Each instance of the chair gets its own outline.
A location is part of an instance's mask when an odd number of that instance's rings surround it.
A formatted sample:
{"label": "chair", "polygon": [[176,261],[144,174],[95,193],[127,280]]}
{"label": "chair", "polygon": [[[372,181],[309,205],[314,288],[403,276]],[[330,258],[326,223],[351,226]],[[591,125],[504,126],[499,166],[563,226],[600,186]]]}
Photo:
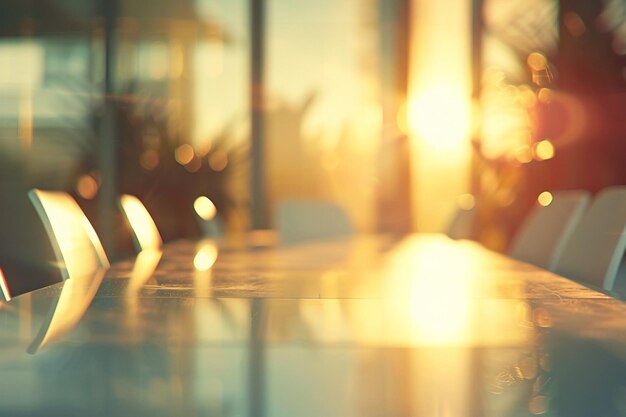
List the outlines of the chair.
{"label": "chair", "polygon": [[545,206],[537,203],[520,227],[509,249],[509,255],[516,259],[539,266],[546,269],[553,270],[557,259],[560,257],[564,246],[580,221],[591,199],[590,193],[582,190],[552,192],[552,201]]}
{"label": "chair", "polygon": [[275,226],[278,232],[281,244],[290,244],[311,241],[330,239],[349,236],[353,234],[354,230],[350,221],[344,210],[336,204],[331,202],[312,200],[285,200],[278,203],[275,215]]}
{"label": "chair", "polygon": [[120,207],[128,223],[132,233],[135,246],[138,252],[150,249],[159,249],[162,245],[162,240],[157,227],[151,216],[141,201],[135,196],[125,194],[120,197]]}
{"label": "chair", "polygon": [[1,268],[0,269],[0,287],[2,298],[0,298],[0,301],[10,301],[12,298],[11,290],[3,272]]}
{"label": "chair", "polygon": [[219,220],[217,210],[213,202],[207,196],[199,196],[194,202],[194,211],[196,220],[201,230],[203,237],[208,238],[215,238],[222,235],[222,227]]}
{"label": "chair", "polygon": [[473,197],[467,194],[465,194],[459,197],[458,207],[446,229],[445,234],[452,239],[458,240],[461,239],[472,239],[475,237],[474,226],[477,210],[477,206]]}
{"label": "chair", "polygon": [[606,188],[598,194],[564,246],[561,255],[555,262],[554,271],[561,275],[578,281],[609,290],[613,289],[618,268],[626,247],[626,186],[617,186]]}
{"label": "chair", "polygon": [[102,245],[95,231],[76,201],[68,193],[56,191],[44,191],[37,189],[33,189],[28,194],[33,205],[43,224],[50,241],[62,275],[63,279],[78,277],[91,276],[101,270],[107,269],[110,265]]}

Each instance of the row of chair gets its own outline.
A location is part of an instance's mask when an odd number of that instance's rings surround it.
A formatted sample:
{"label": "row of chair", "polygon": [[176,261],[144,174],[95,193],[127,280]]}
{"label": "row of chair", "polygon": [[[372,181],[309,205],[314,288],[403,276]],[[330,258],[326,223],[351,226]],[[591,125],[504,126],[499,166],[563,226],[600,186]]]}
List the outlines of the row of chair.
{"label": "row of chair", "polygon": [[[110,264],[104,249],[94,229],[77,203],[70,195],[64,192],[34,189],[29,192],[29,198],[42,223],[50,242],[61,279],[94,275],[98,271],[108,269]],[[285,200],[278,203],[274,223],[282,244],[294,244],[315,240],[334,238],[353,234],[353,229],[345,212],[334,203],[315,201]],[[140,200],[135,196],[124,194],[119,198],[119,206],[128,224],[137,253],[159,250],[162,244],[160,233],[152,217]],[[201,196],[194,202],[194,212],[204,237],[213,238],[218,237],[223,232],[217,216],[217,209],[207,197]],[[19,278],[3,275],[0,269],[0,286],[5,300],[10,300],[12,296],[51,284],[49,282],[21,287],[10,281]]]}
{"label": "row of chair", "polygon": [[[64,192],[32,189],[28,196],[41,220],[51,245],[61,279],[94,275],[98,271],[108,269],[110,264],[104,249],[94,229],[78,204],[70,195]],[[163,243],[157,228],[151,216],[138,198],[130,195],[123,195],[120,199],[120,208],[129,225],[136,249],[140,252],[149,249],[159,249]],[[17,294],[12,289],[21,287],[10,281],[15,277],[6,276],[0,271],[0,288],[5,300],[9,300]]]}
{"label": "row of chair", "polygon": [[[593,198],[588,191],[560,191],[552,193],[552,201],[545,205],[537,204],[526,218],[512,241],[508,253],[513,258],[536,265],[577,281],[610,291],[614,290],[618,270],[626,248],[626,187],[622,186],[607,187]],[[464,212],[454,220],[448,234],[455,238],[467,237],[468,226],[477,209],[473,208]]]}

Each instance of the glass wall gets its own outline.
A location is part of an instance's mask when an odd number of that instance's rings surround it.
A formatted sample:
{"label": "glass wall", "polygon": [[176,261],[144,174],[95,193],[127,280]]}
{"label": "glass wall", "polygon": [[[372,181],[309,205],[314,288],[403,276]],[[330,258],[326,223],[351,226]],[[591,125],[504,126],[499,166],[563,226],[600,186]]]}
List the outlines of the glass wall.
{"label": "glass wall", "polygon": [[118,192],[135,194],[141,199],[154,217],[165,240],[199,234],[193,212],[193,203],[198,196],[207,196],[214,202],[227,229],[242,230],[247,226],[248,102],[249,81],[248,70],[249,42],[247,2],[243,0],[231,1],[196,1],[180,2],[163,1],[157,5],[140,1],[129,1],[121,3],[116,50],[115,81],[117,112],[117,129],[120,142],[118,165]]}
{"label": "glass wall", "polygon": [[[19,240],[2,249],[0,264],[16,257],[31,259],[36,241],[48,255],[45,235],[26,195],[33,187],[69,192],[78,202],[97,231],[112,259],[134,254],[130,234],[116,204],[120,194],[135,194],[152,214],[164,241],[201,235],[192,206],[198,196],[207,196],[216,206],[224,230],[231,233],[250,229],[251,189],[251,20],[249,0],[115,1],[38,0],[26,2],[8,0],[0,18],[0,132],[2,226]],[[270,227],[276,202],[286,199],[328,200],[343,207],[358,231],[377,231],[382,225],[378,218],[389,217],[398,231],[410,228],[408,151],[399,116],[406,95],[407,1],[394,0],[291,2],[265,1],[263,66],[265,99],[263,105],[263,157],[266,177],[263,190]]]}
{"label": "glass wall", "polygon": [[267,189],[270,212],[275,203],[285,199],[313,199],[334,201],[346,210],[359,230],[372,231],[375,224],[375,199],[378,186],[376,151],[381,139],[382,118],[379,51],[379,24],[378,5],[377,1],[337,0],[310,1],[300,0],[287,2],[272,0],[268,2],[266,87],[267,103],[266,126]]}
{"label": "glass wall", "polygon": [[2,222],[5,230],[14,230],[15,239],[24,241],[23,249],[3,249],[3,258],[29,257],[27,247],[38,241],[45,247],[43,231],[24,232],[39,225],[25,194],[33,187],[65,191],[75,197],[95,226],[114,258],[132,253],[129,235],[113,200],[124,192],[138,196],[152,214],[165,240],[200,234],[193,212],[193,202],[200,195],[208,196],[217,207],[225,228],[242,231],[247,225],[249,48],[248,5],[246,1],[106,1],[41,0],[30,2],[9,1],[3,8],[0,29],[0,154],[2,160]]}

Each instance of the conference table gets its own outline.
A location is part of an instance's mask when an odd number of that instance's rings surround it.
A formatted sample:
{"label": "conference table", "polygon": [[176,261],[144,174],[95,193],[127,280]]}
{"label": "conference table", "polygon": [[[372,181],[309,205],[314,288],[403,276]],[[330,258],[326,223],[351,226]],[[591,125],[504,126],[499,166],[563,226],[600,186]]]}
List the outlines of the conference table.
{"label": "conference table", "polygon": [[480,416],[617,416],[626,414],[626,306],[620,299],[487,249],[472,241],[456,241],[439,234],[416,234],[403,236],[375,235],[283,246],[267,235],[212,240],[180,240],[113,265],[90,276],[72,278],[0,304],[0,416],[338,416],[392,416],[445,417]]}

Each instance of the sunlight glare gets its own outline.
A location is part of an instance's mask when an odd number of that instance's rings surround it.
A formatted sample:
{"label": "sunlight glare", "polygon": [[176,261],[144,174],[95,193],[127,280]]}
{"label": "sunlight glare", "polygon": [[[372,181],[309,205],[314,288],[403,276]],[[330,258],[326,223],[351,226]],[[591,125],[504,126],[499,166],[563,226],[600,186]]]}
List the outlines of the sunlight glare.
{"label": "sunlight glare", "polygon": [[[471,260],[460,257],[456,259],[461,262],[448,263],[448,254],[444,252],[433,251],[430,256],[420,258],[419,263],[414,264],[415,270],[411,272],[415,280],[411,291],[412,299],[410,314],[416,326],[417,337],[420,342],[426,344],[460,344],[467,343],[471,335],[469,317],[471,313],[471,305],[470,286],[467,263]],[[446,273],[441,275],[442,265],[446,265],[445,269]]]}
{"label": "sunlight glare", "polygon": [[410,130],[418,135],[423,142],[435,148],[443,150],[458,150],[467,140],[470,124],[470,105],[461,92],[446,86],[434,86],[422,92],[409,103],[408,109]]}

